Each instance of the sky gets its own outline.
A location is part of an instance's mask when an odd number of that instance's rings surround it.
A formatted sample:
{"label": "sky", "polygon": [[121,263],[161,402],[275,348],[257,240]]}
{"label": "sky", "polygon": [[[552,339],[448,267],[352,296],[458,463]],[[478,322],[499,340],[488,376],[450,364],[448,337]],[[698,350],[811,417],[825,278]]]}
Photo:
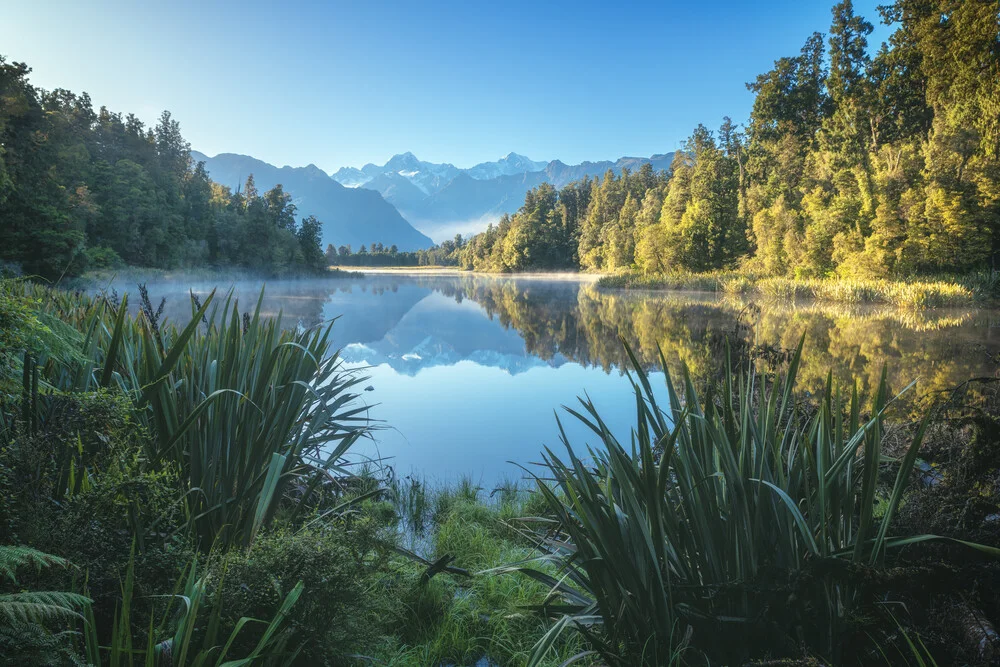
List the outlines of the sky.
{"label": "sky", "polygon": [[[0,0],[0,55],[32,66],[33,85],[89,93],[96,104],[154,123],[162,110],[170,110],[193,148],[210,155],[225,152],[248,154],[277,166],[314,164],[325,170],[384,162],[394,154],[410,151],[424,160],[466,167],[516,152],[538,160],[560,159],[567,164],[667,152],[677,149],[699,122],[716,129],[727,114],[740,124],[748,118],[753,98],[744,86],[781,56],[795,55],[812,31],[827,32],[833,0],[564,1],[351,1],[219,2],[179,0],[175,2]],[[875,7],[886,0],[855,0],[855,10],[876,25],[873,47],[888,37],[888,28],[879,24]]]}

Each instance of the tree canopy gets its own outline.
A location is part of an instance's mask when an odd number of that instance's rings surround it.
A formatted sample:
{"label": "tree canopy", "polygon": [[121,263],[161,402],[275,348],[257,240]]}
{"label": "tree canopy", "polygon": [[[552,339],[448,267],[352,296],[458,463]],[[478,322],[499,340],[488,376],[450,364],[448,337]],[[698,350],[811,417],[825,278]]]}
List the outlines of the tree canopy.
{"label": "tree canopy", "polygon": [[960,272],[993,265],[1000,246],[1000,6],[996,2],[951,0],[898,0],[880,9],[881,21],[895,28],[886,44],[873,51],[867,40],[874,26],[855,12],[851,0],[834,5],[828,35],[811,34],[798,54],[777,59],[773,68],[746,86],[756,96],[746,128],[737,128],[728,117],[715,133],[699,124],[664,175],[648,169],[574,183],[557,192],[545,184],[528,193],[521,210],[469,240],[459,259],[465,267],[493,271],[552,269],[614,270],[633,267],[647,272],[696,271],[741,267],[765,274],[804,277],[845,276],[889,277],[938,272]]}
{"label": "tree canopy", "polygon": [[51,278],[80,273],[89,267],[104,268],[124,264],[147,267],[234,266],[274,274],[319,270],[325,265],[320,243],[321,222],[310,216],[298,223],[291,195],[278,186],[260,195],[254,186],[251,174],[242,190],[235,192],[210,180],[203,163],[194,163],[177,121],[166,111],[154,127],[147,127],[133,115],[122,116],[103,107],[95,110],[90,97],[59,89],[50,92],[35,88],[28,81],[29,67],[0,59],[0,260],[20,264],[25,272]]}

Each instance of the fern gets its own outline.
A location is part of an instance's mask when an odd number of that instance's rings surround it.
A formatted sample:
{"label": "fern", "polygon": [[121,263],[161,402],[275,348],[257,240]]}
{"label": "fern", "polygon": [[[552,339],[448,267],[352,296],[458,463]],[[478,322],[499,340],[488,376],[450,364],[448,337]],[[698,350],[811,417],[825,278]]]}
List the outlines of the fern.
{"label": "fern", "polygon": [[35,571],[40,571],[44,568],[51,567],[60,567],[65,568],[71,566],[68,560],[24,546],[0,546],[0,577],[17,585],[16,571],[27,566],[34,567]]}
{"label": "fern", "polygon": [[[81,611],[92,602],[89,598],[76,593],[56,591],[22,591],[10,593],[0,593],[0,627],[22,624],[39,624],[76,619],[82,619]],[[24,546],[0,546],[0,576],[12,584],[17,585],[17,570],[27,567],[32,567],[37,571],[50,567],[69,567],[70,563],[65,559]]]}
{"label": "fern", "polygon": [[27,592],[0,594],[0,623],[13,623],[17,622],[42,624],[48,622],[84,619],[79,611],[85,608],[92,600],[82,595],[66,592]]}
{"label": "fern", "polygon": [[78,634],[72,631],[50,632],[40,625],[27,623],[16,622],[11,624],[0,623],[0,667],[20,667],[24,665],[57,665],[91,667],[74,651],[72,639]]}

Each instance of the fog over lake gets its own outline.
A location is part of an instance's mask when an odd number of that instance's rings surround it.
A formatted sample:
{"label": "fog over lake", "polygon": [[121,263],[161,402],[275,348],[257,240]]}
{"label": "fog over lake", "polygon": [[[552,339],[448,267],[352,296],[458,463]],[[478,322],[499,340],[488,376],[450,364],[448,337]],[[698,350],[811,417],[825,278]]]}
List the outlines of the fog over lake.
{"label": "fog over lake", "polygon": [[[561,451],[555,415],[557,411],[577,452],[596,438],[560,405],[579,406],[576,396],[589,395],[614,433],[625,443],[636,414],[629,378],[622,372],[627,360],[619,335],[626,339],[664,396],[657,344],[675,373],[684,363],[699,383],[715,378],[723,364],[727,340],[741,350],[754,350],[762,369],[807,336],[799,383],[809,391],[818,392],[830,371],[845,384],[856,377],[862,392],[875,385],[885,362],[895,391],[918,379],[914,397],[931,395],[973,377],[992,373],[1000,348],[998,311],[970,309],[922,311],[807,303],[773,304],[736,301],[713,294],[670,292],[626,292],[598,289],[588,277],[510,277],[392,272],[361,277],[279,281],[202,279],[180,275],[147,283],[154,304],[166,297],[165,315],[178,324],[191,316],[190,289],[202,299],[216,286],[222,299],[231,288],[241,311],[253,311],[263,284],[262,314],[282,315],[289,326],[311,326],[336,318],[333,337],[347,368],[365,376],[360,399],[371,406],[370,416],[382,426],[357,454],[386,460],[399,476],[413,475],[429,481],[446,482],[467,474],[488,490],[500,481],[525,475],[517,465],[538,461],[544,445]],[[111,287],[135,299],[135,279],[119,279]]]}

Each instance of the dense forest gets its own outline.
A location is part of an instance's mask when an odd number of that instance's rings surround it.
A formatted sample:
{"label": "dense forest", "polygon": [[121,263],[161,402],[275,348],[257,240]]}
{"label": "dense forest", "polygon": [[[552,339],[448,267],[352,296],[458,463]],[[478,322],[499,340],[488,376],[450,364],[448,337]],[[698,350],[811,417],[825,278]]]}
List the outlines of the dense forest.
{"label": "dense forest", "polygon": [[217,266],[240,267],[272,275],[317,270],[325,266],[321,245],[321,222],[312,216],[298,221],[291,195],[279,186],[259,194],[251,176],[237,193],[210,180],[202,163],[194,164],[178,123],[165,111],[154,128],[148,128],[133,115],[122,116],[103,107],[95,111],[89,96],[63,90],[43,91],[28,83],[29,67],[0,58],[0,261],[19,264],[24,272],[50,278],[80,273],[89,268],[112,268],[124,264],[147,267]]}
{"label": "dense forest", "polygon": [[406,267],[455,265],[465,244],[461,234],[457,234],[453,240],[447,240],[430,248],[413,251],[399,251],[396,245],[386,246],[381,243],[373,243],[369,246],[361,245],[355,252],[349,244],[336,247],[329,243],[324,255],[327,265],[336,266],[376,267],[382,266]]}
{"label": "dense forest", "polygon": [[799,277],[893,277],[940,272],[960,272],[993,265],[1000,246],[1000,34],[997,3],[990,0],[899,0],[879,9],[882,21],[895,28],[888,42],[873,53],[867,40],[874,27],[847,0],[835,5],[828,38],[814,32],[797,55],[776,60],[774,68],[747,85],[755,95],[750,121],[741,129],[727,117],[717,132],[698,126],[665,175],[646,170],[573,183],[558,191],[544,184],[528,194],[521,210],[469,240],[459,259],[464,268],[489,271],[552,269],[614,270],[632,268],[651,273],[739,268],[763,274]]}

